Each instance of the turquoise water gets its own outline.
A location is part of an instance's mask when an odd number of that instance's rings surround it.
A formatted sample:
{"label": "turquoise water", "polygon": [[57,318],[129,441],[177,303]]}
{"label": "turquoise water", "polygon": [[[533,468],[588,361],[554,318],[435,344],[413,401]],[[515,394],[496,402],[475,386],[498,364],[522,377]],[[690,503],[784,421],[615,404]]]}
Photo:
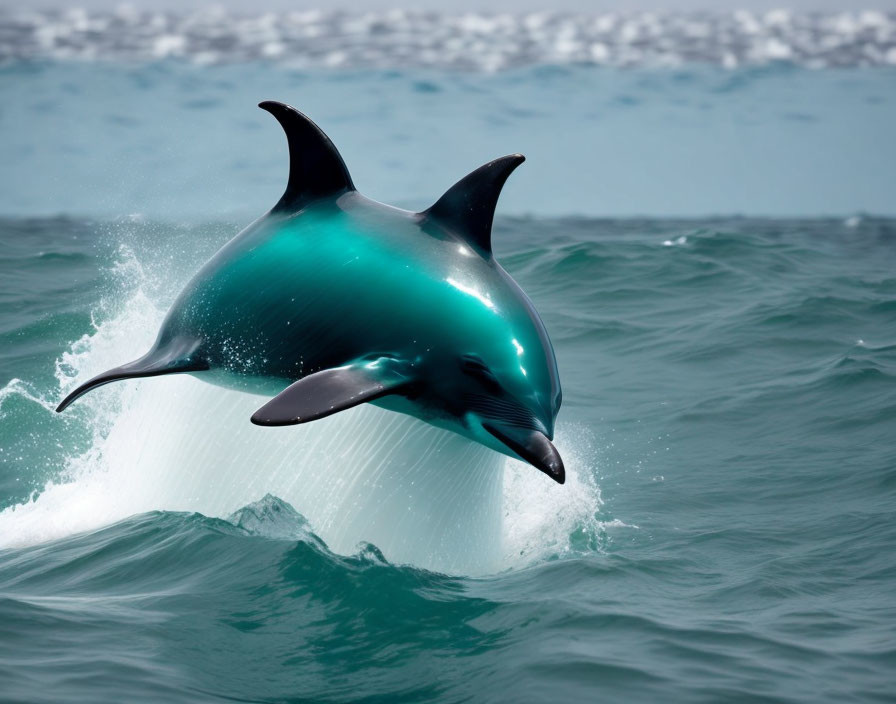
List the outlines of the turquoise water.
{"label": "turquoise water", "polygon": [[[790,67],[640,71],[543,67],[493,75],[363,71],[307,74],[265,66],[29,64],[2,68],[0,256],[0,701],[627,701],[889,701],[896,690],[896,566],[896,220],[853,211],[893,212],[892,71],[809,71]],[[309,109],[340,146],[360,188],[373,197],[423,206],[466,171],[496,154],[520,150],[530,157],[501,200],[494,238],[496,256],[533,299],[554,341],[564,390],[557,440],[571,479],[562,487],[510,461],[493,507],[502,523],[495,545],[449,544],[447,553],[497,549],[494,568],[476,573],[440,568],[437,550],[425,570],[340,529],[339,520],[288,478],[323,472],[334,493],[357,461],[329,425],[315,432],[322,453],[303,465],[292,434],[258,435],[247,419],[257,400],[190,380],[146,380],[106,387],[60,416],[51,410],[74,380],[137,356],[182,284],[224,242],[279,197],[286,163],[281,134],[253,103],[275,97]],[[774,216],[667,218],[666,214],[740,211]],[[601,217],[641,212],[655,217]]]}
{"label": "turquoise water", "polygon": [[896,142],[890,135],[896,120],[896,67],[815,71],[787,65],[746,66],[736,71],[701,65],[664,70],[543,65],[490,74],[431,70],[299,70],[259,63],[204,67],[170,61],[146,64],[28,62],[0,65],[0,129],[6,137],[0,144],[0,213],[118,217],[136,213],[162,220],[226,217],[247,223],[269,208],[285,184],[286,159],[283,134],[257,103],[268,98],[293,104],[323,126],[341,152],[359,189],[374,199],[404,207],[425,208],[458,179],[483,162],[520,151],[528,158],[502,193],[501,211],[512,214],[610,216],[737,214],[790,216],[850,214],[859,211],[896,216],[893,189]]}

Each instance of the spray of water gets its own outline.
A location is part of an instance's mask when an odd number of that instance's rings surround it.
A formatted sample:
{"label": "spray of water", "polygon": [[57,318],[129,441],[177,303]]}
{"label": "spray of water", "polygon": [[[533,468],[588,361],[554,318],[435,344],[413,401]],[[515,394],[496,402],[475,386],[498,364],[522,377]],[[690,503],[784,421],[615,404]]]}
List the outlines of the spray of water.
{"label": "spray of water", "polygon": [[[568,482],[561,487],[528,466],[412,418],[365,405],[301,427],[260,429],[247,419],[266,399],[213,386],[185,374],[111,384],[85,396],[54,422],[75,424],[91,438],[86,452],[71,455],[35,498],[0,512],[0,547],[33,544],[96,528],[150,510],[190,511],[223,518],[269,493],[293,505],[334,552],[352,553],[363,540],[379,547],[390,561],[456,573],[485,574],[568,552],[573,533],[599,530],[600,492],[591,478],[589,451],[561,432],[556,441],[567,464]],[[33,398],[51,414],[55,400],[91,376],[141,355],[152,343],[165,311],[145,293],[145,272],[126,250],[115,276],[131,281],[126,303],[63,354],[57,364],[58,387],[49,398]],[[21,381],[2,390],[3,394],[29,393]]]}

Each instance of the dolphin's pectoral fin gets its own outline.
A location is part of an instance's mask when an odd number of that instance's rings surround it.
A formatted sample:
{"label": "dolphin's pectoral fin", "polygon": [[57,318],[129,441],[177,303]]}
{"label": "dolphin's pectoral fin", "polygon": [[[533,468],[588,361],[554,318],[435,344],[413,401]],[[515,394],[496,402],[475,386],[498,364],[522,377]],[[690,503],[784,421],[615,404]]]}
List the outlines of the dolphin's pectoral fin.
{"label": "dolphin's pectoral fin", "polygon": [[132,378],[148,377],[176,373],[203,371],[209,368],[208,364],[197,355],[201,340],[188,336],[177,336],[152,350],[142,357],[132,362],[110,370],[91,379],[68,394],[55,410],[61,412],[80,396],[97,387],[115,381]]}
{"label": "dolphin's pectoral fin", "polygon": [[355,190],[351,177],[338,151],[326,134],[312,121],[293,107],[276,101],[264,101],[258,106],[271,113],[280,123],[286,133],[290,159],[290,171],[286,190],[278,203],[274,206],[273,211],[296,212],[317,199]]}
{"label": "dolphin's pectoral fin", "polygon": [[324,370],[307,376],[292,384],[253,414],[251,420],[255,425],[271,426],[294,425],[319,419],[390,394],[401,393],[411,385],[410,379],[387,360],[380,360]]}
{"label": "dolphin's pectoral fin", "polygon": [[469,174],[454,185],[432,206],[421,214],[424,218],[431,219],[446,227],[462,238],[487,259],[492,256],[491,235],[494,214],[500,193],[508,177],[526,158],[520,154],[514,154],[499,158],[482,166]]}

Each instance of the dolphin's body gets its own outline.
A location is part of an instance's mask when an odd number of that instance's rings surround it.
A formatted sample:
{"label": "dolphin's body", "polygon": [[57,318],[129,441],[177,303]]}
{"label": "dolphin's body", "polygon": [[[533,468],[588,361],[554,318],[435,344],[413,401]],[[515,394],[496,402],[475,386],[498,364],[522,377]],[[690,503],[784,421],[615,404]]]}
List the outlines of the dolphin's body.
{"label": "dolphin's body", "polygon": [[565,478],[563,464],[551,441],[561,396],[555,357],[546,330],[528,298],[492,256],[490,238],[493,212],[504,181],[524,157],[515,154],[490,162],[459,181],[429,210],[417,214],[377,203],[358,193],[338,152],[323,132],[300,112],[282,103],[266,102],[259,105],[273,114],[286,131],[290,153],[290,176],[285,194],[273,209],[230,241],[199,271],[172,305],[151,351],[139,359],[95,377],[69,394],[58,407],[59,412],[88,390],[115,380],[173,373],[191,373],[212,383],[253,393],[278,394],[251,417],[258,425],[286,425],[311,421],[365,402],[412,415],[532,464],[562,484]]}

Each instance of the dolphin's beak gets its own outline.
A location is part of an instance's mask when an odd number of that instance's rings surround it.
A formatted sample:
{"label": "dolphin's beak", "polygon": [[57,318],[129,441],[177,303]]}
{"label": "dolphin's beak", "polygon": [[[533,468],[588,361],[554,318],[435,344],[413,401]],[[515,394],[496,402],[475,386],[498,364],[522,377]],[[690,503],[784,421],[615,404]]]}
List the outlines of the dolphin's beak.
{"label": "dolphin's beak", "polygon": [[[565,470],[563,462],[557,450],[546,435],[536,430],[527,430],[521,431],[515,427],[512,431],[504,432],[494,425],[487,423],[483,423],[483,427],[491,434],[511,450],[515,454],[546,474],[560,484],[565,483]],[[510,436],[509,432],[513,432],[514,438]]]}

